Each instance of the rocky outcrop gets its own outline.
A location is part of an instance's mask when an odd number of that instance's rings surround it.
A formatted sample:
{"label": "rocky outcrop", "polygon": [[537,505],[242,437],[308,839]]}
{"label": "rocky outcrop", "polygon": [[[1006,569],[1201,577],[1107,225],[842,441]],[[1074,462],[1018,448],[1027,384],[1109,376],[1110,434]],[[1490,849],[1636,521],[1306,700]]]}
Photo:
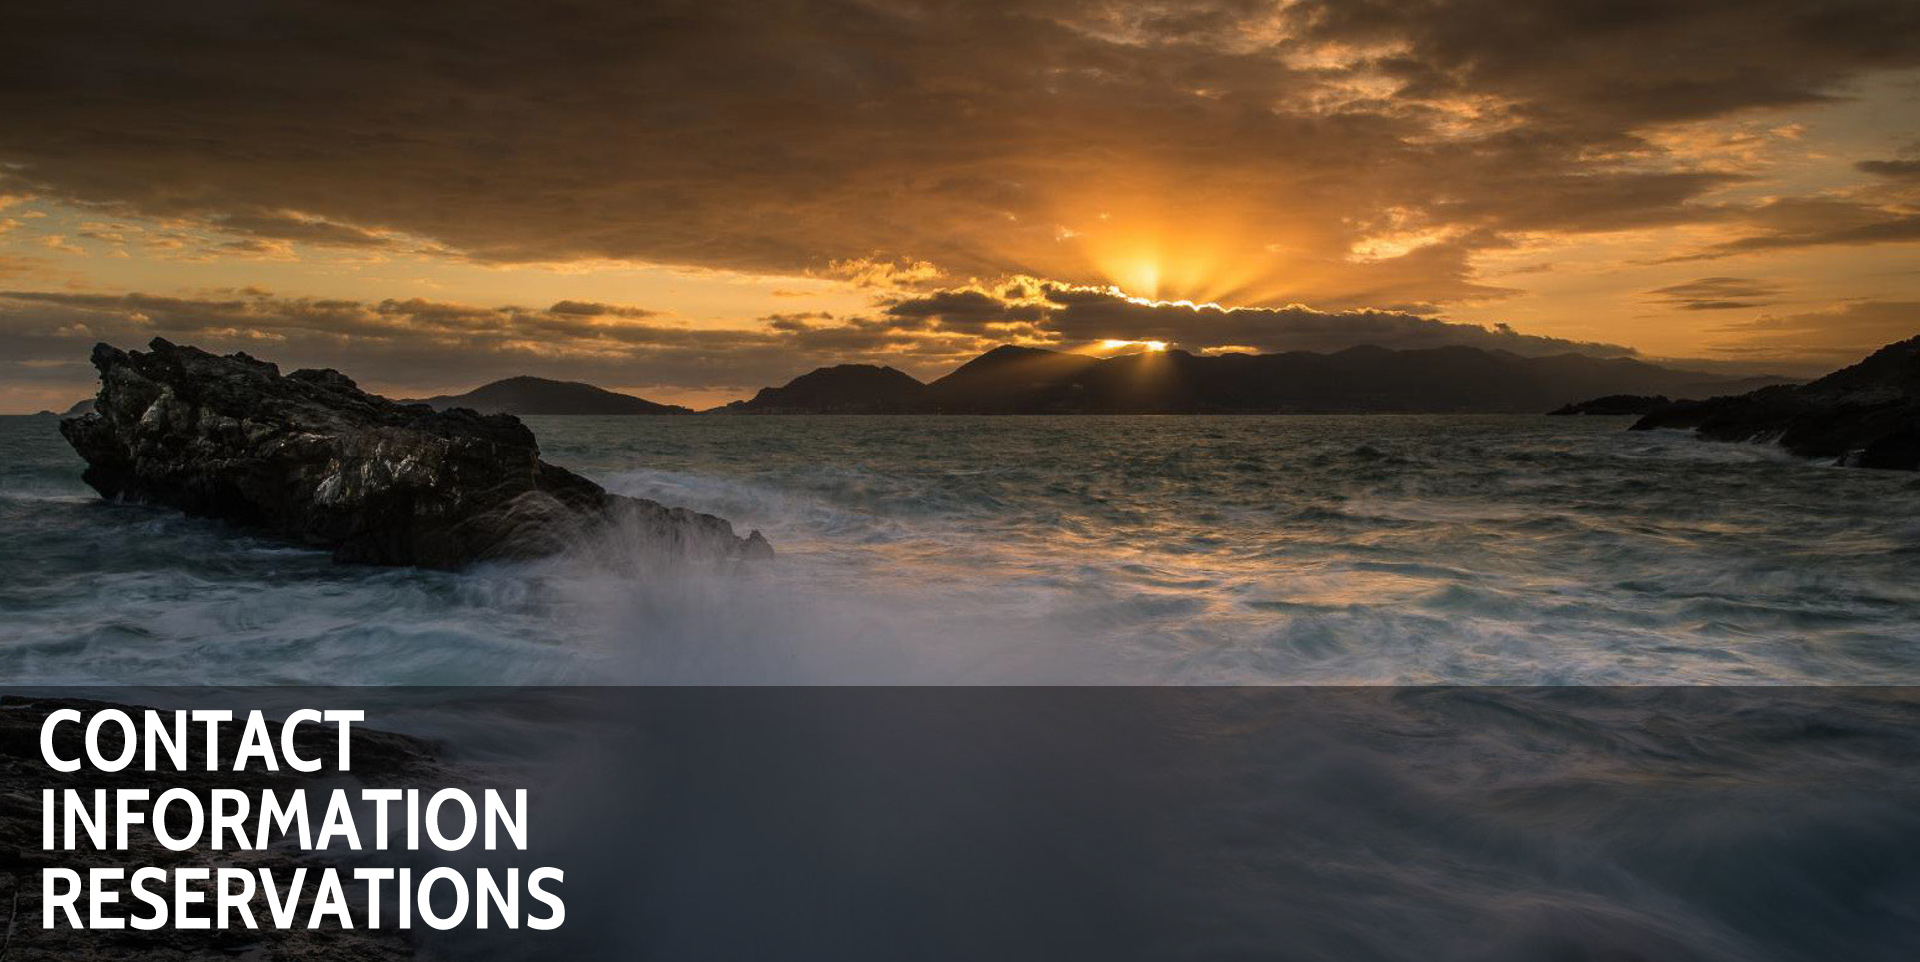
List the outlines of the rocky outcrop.
{"label": "rocky outcrop", "polygon": [[1771,386],[1743,395],[1677,402],[1647,414],[1632,426],[1634,430],[1661,428],[1693,429],[1702,438],[1725,441],[1774,442],[1793,454],[1861,467],[1920,470],[1920,336],[1884,347],[1857,364],[1801,386]]}
{"label": "rocky outcrop", "polygon": [[155,339],[146,354],[97,345],[91,357],[103,380],[93,412],[62,420],[61,431],[87,463],[84,480],[108,499],[162,504],[332,550],[336,561],[446,568],[484,560],[527,558],[554,553],[602,529],[618,527],[671,556],[728,561],[772,554],[757,531],[742,540],[725,519],[608,493],[597,484],[541,460],[533,433],[513,417],[398,403],[361,391],[350,378],[331,370],[299,370],[283,376],[274,364],[240,354],[221,356]]}
{"label": "rocky outcrop", "polygon": [[1648,396],[1644,395],[1614,394],[1582,402],[1568,404],[1549,412],[1549,416],[1593,415],[1598,416],[1643,415],[1667,406],[1673,402],[1664,395]]}

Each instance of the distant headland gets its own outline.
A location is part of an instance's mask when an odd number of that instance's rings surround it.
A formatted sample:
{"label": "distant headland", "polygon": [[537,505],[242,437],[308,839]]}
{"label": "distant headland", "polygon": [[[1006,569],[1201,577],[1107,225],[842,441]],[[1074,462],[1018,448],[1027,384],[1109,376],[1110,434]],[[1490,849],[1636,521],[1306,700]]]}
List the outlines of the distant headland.
{"label": "distant headland", "polygon": [[1774,442],[1795,455],[1856,467],[1920,470],[1920,336],[1883,347],[1860,362],[1801,386],[1770,386],[1741,395],[1671,402],[1647,413],[1631,427],[1635,430],[1666,428],[1690,429],[1704,439],[1737,442]]}
{"label": "distant headland", "polygon": [[465,408],[484,414],[541,415],[678,415],[695,413],[686,407],[658,403],[579,382],[560,381],[531,376],[518,376],[492,382],[463,394],[435,396],[401,403],[424,403],[438,410]]}

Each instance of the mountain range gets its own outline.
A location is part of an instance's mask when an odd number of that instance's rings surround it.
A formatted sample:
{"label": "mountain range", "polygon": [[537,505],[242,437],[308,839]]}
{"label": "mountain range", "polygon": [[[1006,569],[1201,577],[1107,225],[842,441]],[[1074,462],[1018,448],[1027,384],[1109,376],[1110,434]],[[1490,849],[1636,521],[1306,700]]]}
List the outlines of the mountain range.
{"label": "mountain range", "polygon": [[[1403,351],[1365,345],[1327,354],[1311,353],[1197,355],[1178,350],[1100,357],[1005,344],[972,359],[941,378],[926,383],[894,368],[869,364],[845,364],[820,368],[712,411],[717,414],[969,414],[1298,413],[1535,413],[1600,395],[1699,397],[1736,393],[1791,381],[1776,377],[1731,377],[1671,368],[1629,358],[1598,358],[1576,354],[1536,357],[1462,346]],[[413,403],[521,415],[675,415],[695,412],[580,383],[521,376],[493,382],[463,394],[434,396]]]}
{"label": "mountain range", "polygon": [[1001,414],[1369,413],[1374,412],[1535,413],[1598,395],[1631,394],[1693,397],[1731,393],[1788,381],[1777,377],[1733,378],[1670,368],[1628,358],[1601,358],[1572,354],[1536,358],[1466,346],[1401,351],[1365,345],[1327,354],[1311,353],[1197,355],[1178,350],[1100,357],[1010,345],[995,348],[928,384],[897,370],[869,365],[842,365],[820,369],[715,411],[734,414],[854,413]]}

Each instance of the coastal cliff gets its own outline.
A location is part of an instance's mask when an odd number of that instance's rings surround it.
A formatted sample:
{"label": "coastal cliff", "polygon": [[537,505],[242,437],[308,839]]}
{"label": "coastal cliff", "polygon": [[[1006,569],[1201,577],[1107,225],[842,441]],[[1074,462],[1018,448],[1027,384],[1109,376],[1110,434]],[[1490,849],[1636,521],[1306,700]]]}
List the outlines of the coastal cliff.
{"label": "coastal cliff", "polygon": [[1849,466],[1920,471],[1920,336],[1886,346],[1856,364],[1801,386],[1772,386],[1741,395],[1672,403],[1647,414],[1632,426],[1633,431],[1660,428],[1692,429],[1703,439],[1739,442],[1776,442],[1784,449],[1801,457],[1827,459]]}

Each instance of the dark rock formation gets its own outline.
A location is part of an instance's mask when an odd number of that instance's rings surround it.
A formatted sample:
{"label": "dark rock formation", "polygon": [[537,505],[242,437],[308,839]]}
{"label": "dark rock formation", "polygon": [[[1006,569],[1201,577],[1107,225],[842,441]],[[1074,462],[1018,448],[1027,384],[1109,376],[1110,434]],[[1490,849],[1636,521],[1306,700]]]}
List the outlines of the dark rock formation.
{"label": "dark rock formation", "polygon": [[681,415],[694,413],[688,408],[657,403],[633,396],[609,391],[586,383],[559,381],[529,376],[518,376],[493,382],[463,394],[432,397],[410,403],[424,403],[438,410],[461,407],[487,414],[500,413],[519,415]]}
{"label": "dark rock formation", "polygon": [[83,479],[106,498],[169,505],[196,516],[217,518],[332,550],[337,561],[440,567],[551,554],[606,526],[617,525],[672,556],[732,560],[772,553],[757,532],[741,540],[724,519],[607,493],[597,484],[540,460],[534,435],[514,417],[398,403],[363,392],[348,378],[332,370],[301,370],[282,376],[275,365],[239,353],[224,357],[154,339],[150,353],[125,352],[101,343],[91,356],[103,379],[94,412],[61,421],[61,431],[88,464]]}
{"label": "dark rock formation", "polygon": [[92,397],[78,401],[60,415],[66,417],[73,417],[92,412],[95,406],[95,401]]}
{"label": "dark rock formation", "polygon": [[1777,442],[1786,450],[1802,457],[1830,459],[1853,466],[1920,471],[1920,336],[1884,347],[1857,364],[1801,386],[1772,386],[1741,395],[1674,403],[1646,415],[1631,427],[1635,430],[1662,428],[1694,429],[1702,438],[1726,441]]}
{"label": "dark rock formation", "polygon": [[1549,416],[1592,415],[1608,416],[1627,415],[1643,415],[1671,404],[1671,400],[1663,395],[1648,396],[1642,395],[1616,394],[1565,405],[1549,412]]}

